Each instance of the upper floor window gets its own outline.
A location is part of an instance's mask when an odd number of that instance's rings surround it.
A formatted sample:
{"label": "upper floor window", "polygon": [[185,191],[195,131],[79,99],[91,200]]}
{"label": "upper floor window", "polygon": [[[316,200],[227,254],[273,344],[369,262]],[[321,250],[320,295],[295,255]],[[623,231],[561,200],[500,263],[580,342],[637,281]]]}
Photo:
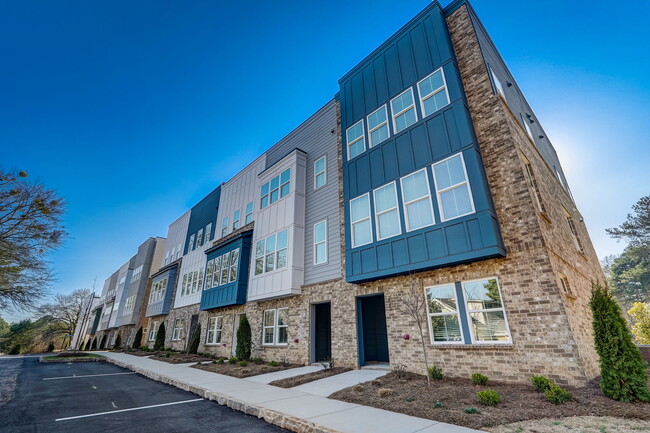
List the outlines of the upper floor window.
{"label": "upper floor window", "polygon": [[259,275],[263,273],[286,267],[287,263],[288,231],[284,230],[278,233],[257,241],[255,252],[255,275]]}
{"label": "upper floor window", "polygon": [[195,235],[193,233],[190,237],[190,239],[188,245],[188,252],[194,250],[195,239]]}
{"label": "upper floor window", "polygon": [[393,128],[396,134],[397,133],[405,129],[417,121],[417,115],[414,104],[413,90],[410,88],[392,100],[391,101],[391,108],[393,120]]}
{"label": "upper floor window", "polygon": [[206,227],[205,232],[205,236],[204,243],[207,244],[211,238],[212,224],[213,223],[209,223]]}
{"label": "upper floor window", "polygon": [[197,244],[196,246],[197,248],[203,245],[203,229],[200,229],[197,234]]}
{"label": "upper floor window", "polygon": [[527,158],[522,155],[524,161],[526,178],[527,178],[529,184],[533,190],[535,203],[537,208],[540,212],[545,213],[545,208],[537,182],[533,172],[531,164]]}
{"label": "upper floor window", "polygon": [[420,104],[424,118],[425,117],[435,112],[449,103],[449,98],[446,86],[444,74],[442,68],[440,68],[418,83],[418,89],[420,97]]}
{"label": "upper floor window", "polygon": [[372,231],[370,216],[370,203],[369,194],[367,193],[350,201],[351,238],[352,246],[353,248],[373,242]]}
{"label": "upper floor window", "polygon": [[159,301],[163,300],[167,283],[167,278],[156,282],[152,284],[151,292],[150,294],[149,303],[159,302]]}
{"label": "upper floor window", "polygon": [[208,289],[233,282],[237,280],[240,248],[237,248],[208,261],[206,267],[206,280],[205,289]]}
{"label": "upper floor window", "polygon": [[253,202],[249,202],[246,206],[246,210],[244,226],[252,222],[253,218]]}
{"label": "upper floor window", "polygon": [[361,120],[346,130],[346,138],[348,155],[348,160],[352,159],[365,151],[365,140],[364,127],[363,120]]}
{"label": "upper floor window", "polygon": [[401,234],[400,217],[398,208],[398,204],[396,186],[395,181],[384,186],[374,190],[375,213],[377,237],[378,241],[386,238]]}
{"label": "upper floor window", "polygon": [[386,104],[367,116],[369,135],[369,147],[372,147],[386,140],[390,135],[389,127],[388,126],[387,111]]}
{"label": "upper floor window", "polygon": [[501,82],[491,67],[489,69],[494,85],[495,89],[499,95],[500,94],[505,100],[505,94],[503,86]]}
{"label": "upper floor window", "polygon": [[510,335],[502,302],[499,284],[496,278],[495,278],[474,281],[462,282],[463,293],[467,309],[467,314],[470,322],[469,325],[471,337],[473,343],[488,343],[510,342]]}
{"label": "upper floor window", "polygon": [[521,118],[525,129],[530,139],[534,141],[534,139],[532,131],[530,127],[530,124],[527,118],[523,115],[521,115]]}
{"label": "upper floor window", "polygon": [[166,251],[164,261],[164,265],[168,264],[169,260],[170,251]]}
{"label": "upper floor window", "polygon": [[316,265],[326,263],[328,259],[327,256],[327,221],[322,221],[314,225],[314,264]]}
{"label": "upper floor window", "polygon": [[563,213],[564,213],[571,233],[574,239],[575,245],[577,249],[580,253],[584,253],[584,249],[581,240],[579,236],[573,219],[568,211],[563,206]]}
{"label": "upper floor window", "polygon": [[291,169],[289,168],[276,177],[272,178],[270,182],[265,183],[261,188],[260,192],[261,196],[260,203],[261,208],[264,208],[270,204],[272,204],[288,195],[290,192]]}
{"label": "upper floor window", "polygon": [[320,188],[325,185],[327,181],[326,174],[326,156],[323,156],[314,162],[314,189]]}
{"label": "upper floor window", "polygon": [[446,221],[458,217],[473,213],[474,211],[474,206],[463,157],[461,152],[440,162],[433,164],[433,169],[438,202],[441,214],[442,221]]}
{"label": "upper floor window", "polygon": [[233,231],[238,229],[240,226],[240,216],[241,212],[239,209],[234,212],[233,221]]}
{"label": "upper floor window", "polygon": [[125,303],[124,310],[124,314],[127,314],[133,312],[135,304],[136,296],[134,295],[127,298]]}
{"label": "upper floor window", "polygon": [[224,237],[227,233],[228,231],[229,219],[230,218],[226,217],[222,220],[221,237]]}
{"label": "upper floor window", "polygon": [[434,218],[427,173],[425,169],[402,178],[401,183],[402,195],[406,226],[406,230],[410,231],[434,224]]}
{"label": "upper floor window", "polygon": [[143,269],[143,265],[141,265],[134,269],[132,274],[131,281],[135,281],[139,279],[141,276]]}
{"label": "upper floor window", "polygon": [[180,258],[182,253],[181,250],[181,243],[179,243],[177,247],[177,257],[175,258]]}

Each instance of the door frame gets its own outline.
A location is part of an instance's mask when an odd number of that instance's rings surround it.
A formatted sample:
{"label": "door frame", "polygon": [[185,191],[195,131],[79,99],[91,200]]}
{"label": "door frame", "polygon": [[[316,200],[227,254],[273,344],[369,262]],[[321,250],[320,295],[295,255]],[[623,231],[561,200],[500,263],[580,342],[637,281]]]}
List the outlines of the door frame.
{"label": "door frame", "polygon": [[325,301],[315,302],[310,304],[310,363],[314,363],[317,362],[316,357],[316,306],[324,304],[330,304],[330,353],[331,351],[331,344],[332,340],[331,336],[332,320],[332,303],[330,299]]}
{"label": "door frame", "polygon": [[[358,350],[358,359],[359,367],[362,367],[366,365],[365,355],[364,350],[363,319],[363,315],[362,300],[366,298],[377,297],[381,296],[384,300],[384,317],[386,308],[384,292],[375,293],[364,295],[360,295],[356,297],[357,328]],[[389,360],[390,358],[390,347],[388,347],[389,351]],[[385,320],[386,329],[387,328],[387,320]],[[386,330],[388,335],[388,328]]]}

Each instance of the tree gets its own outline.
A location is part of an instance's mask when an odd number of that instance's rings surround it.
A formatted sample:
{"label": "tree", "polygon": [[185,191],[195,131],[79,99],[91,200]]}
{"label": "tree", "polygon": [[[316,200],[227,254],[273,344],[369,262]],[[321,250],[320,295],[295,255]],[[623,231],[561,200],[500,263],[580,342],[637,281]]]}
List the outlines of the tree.
{"label": "tree", "polygon": [[143,327],[139,327],[138,331],[136,333],[131,346],[133,348],[140,348],[142,344],[143,331]]}
{"label": "tree", "polygon": [[157,332],[154,344],[154,350],[161,350],[164,348],[166,335],[165,334],[165,324],[166,323],[162,322]]}
{"label": "tree", "polygon": [[429,365],[425,340],[426,336],[424,331],[428,319],[427,308],[427,302],[424,294],[424,290],[422,281],[411,274],[409,278],[409,284],[406,290],[401,296],[403,311],[413,318],[417,325],[420,339],[422,347],[424,366],[423,372],[427,379],[427,383],[430,384],[430,376],[428,372]]}
{"label": "tree", "polygon": [[606,230],[611,237],[618,239],[626,239],[630,241],[630,245],[638,247],[650,248],[650,196],[642,197],[632,208],[635,214],[628,214],[626,221],[617,228],[611,228]]}
{"label": "tree", "polygon": [[118,334],[114,343],[113,349],[115,350],[119,350],[121,347],[121,336],[118,332]]}
{"label": "tree", "polygon": [[6,335],[10,332],[10,326],[0,315],[0,337],[4,337]]}
{"label": "tree", "polygon": [[93,338],[90,348],[92,350],[96,350],[97,348],[97,337],[96,337],[94,338]]}
{"label": "tree", "polygon": [[252,337],[250,324],[245,314],[241,319],[237,334],[236,357],[240,360],[246,360],[250,359],[251,353],[251,343]]}
{"label": "tree", "polygon": [[91,294],[90,290],[86,289],[78,289],[67,295],[56,294],[50,303],[43,304],[37,308],[37,312],[42,315],[46,315],[57,321],[61,322],[64,326],[63,333],[72,336],[82,317],[84,308],[88,299]]}
{"label": "tree", "polygon": [[10,172],[0,169],[0,309],[12,306],[19,309],[30,309],[45,295],[45,291],[53,276],[44,258],[48,252],[60,246],[66,234],[61,224],[61,219],[64,209],[64,201],[52,190],[48,190],[40,183],[26,181],[27,175],[24,171]]}
{"label": "tree", "polygon": [[108,334],[104,334],[104,335],[102,339],[100,344],[99,349],[106,349],[107,345],[107,342]]}
{"label": "tree", "polygon": [[34,321],[28,319],[11,325],[9,331],[5,336],[0,344],[0,350],[5,351],[9,351],[18,346],[20,353],[34,353],[46,351],[47,347],[51,342],[59,346],[63,343],[61,338],[62,334],[61,324],[55,321],[50,317],[46,316]]}
{"label": "tree", "polygon": [[189,342],[188,346],[187,353],[192,354],[196,354],[198,351],[199,346],[200,342],[201,327],[200,323],[197,323],[192,332]]}
{"label": "tree", "polygon": [[650,392],[647,386],[647,364],[632,341],[632,337],[618,305],[609,289],[598,284],[593,284],[590,302],[593,318],[593,326],[596,351],[600,359],[601,380],[600,387],[604,394],[609,398],[620,401],[650,401]]}
{"label": "tree", "polygon": [[639,344],[650,344],[650,304],[638,302],[633,304],[632,308],[627,313],[633,318],[635,322],[632,327],[632,332]]}

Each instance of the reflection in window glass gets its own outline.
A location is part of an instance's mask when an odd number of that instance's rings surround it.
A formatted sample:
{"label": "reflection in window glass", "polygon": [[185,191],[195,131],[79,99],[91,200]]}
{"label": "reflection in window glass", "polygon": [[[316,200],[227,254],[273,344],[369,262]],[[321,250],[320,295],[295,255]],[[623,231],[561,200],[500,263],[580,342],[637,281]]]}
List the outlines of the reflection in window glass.
{"label": "reflection in window glass", "polygon": [[452,284],[448,285],[438,286],[426,289],[427,304],[432,334],[432,342],[462,342],[462,335],[455,293],[455,286]]}
{"label": "reflection in window glass", "polygon": [[510,338],[505,317],[505,312],[502,304],[500,290],[497,279],[482,280],[462,283],[465,300],[469,315],[471,318],[470,328],[474,342],[489,342],[510,341]]}

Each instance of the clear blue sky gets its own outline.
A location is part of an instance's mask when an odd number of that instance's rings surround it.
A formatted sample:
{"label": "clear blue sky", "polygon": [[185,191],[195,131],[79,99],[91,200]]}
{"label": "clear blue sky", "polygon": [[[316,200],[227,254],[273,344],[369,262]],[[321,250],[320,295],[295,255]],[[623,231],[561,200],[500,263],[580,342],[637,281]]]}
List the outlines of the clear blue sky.
{"label": "clear blue sky", "polygon": [[[49,256],[58,279],[51,291],[66,292],[90,285],[97,276],[97,286],[135,252],[138,245],[149,236],[166,236],[167,225],[222,181],[230,177],[328,101],[338,91],[337,80],[425,6],[426,0],[296,2],[152,1],[58,1],[11,0],[0,2],[0,166],[25,170],[59,192],[68,202],[65,224],[71,236],[62,248]],[[650,120],[650,38],[647,31],[650,2],[548,1],[474,0],[474,6],[557,149],[575,197],[600,256],[620,252],[624,246],[606,237],[603,229],[620,224],[637,198],[650,193],[650,142],[643,130]]]}

